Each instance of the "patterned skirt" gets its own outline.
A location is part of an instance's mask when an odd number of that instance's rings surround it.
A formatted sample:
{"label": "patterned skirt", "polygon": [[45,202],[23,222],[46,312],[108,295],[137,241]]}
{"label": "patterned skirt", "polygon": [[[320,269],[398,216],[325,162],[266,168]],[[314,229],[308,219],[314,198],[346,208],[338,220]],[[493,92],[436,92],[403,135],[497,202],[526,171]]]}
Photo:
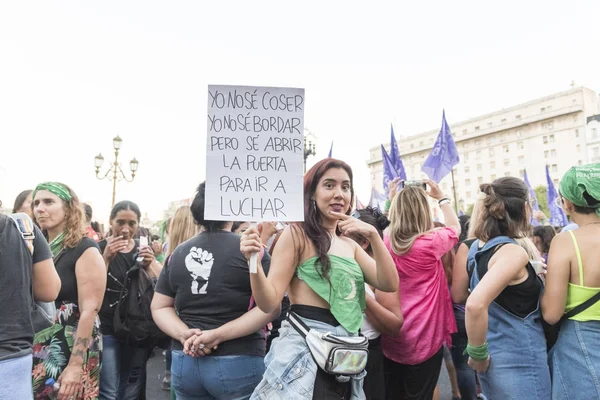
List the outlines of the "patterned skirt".
{"label": "patterned skirt", "polygon": [[[57,310],[54,325],[36,334],[34,339],[33,352],[33,367],[32,378],[34,400],[45,400],[53,398],[53,382],[57,381],[69,361],[73,347],[80,316],[77,304],[63,302]],[[81,379],[82,385],[81,395],[77,400],[98,400],[101,364],[102,340],[100,332],[100,321],[96,316],[91,338],[91,343],[83,363]]]}

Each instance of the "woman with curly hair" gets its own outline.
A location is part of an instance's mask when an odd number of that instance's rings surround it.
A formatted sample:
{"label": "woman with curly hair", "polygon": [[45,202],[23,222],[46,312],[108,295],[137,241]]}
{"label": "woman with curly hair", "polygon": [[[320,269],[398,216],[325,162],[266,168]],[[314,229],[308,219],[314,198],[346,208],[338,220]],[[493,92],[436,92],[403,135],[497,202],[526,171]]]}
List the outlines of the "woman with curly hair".
{"label": "woman with curly hair", "polygon": [[98,312],[100,308],[106,283],[106,275],[103,260],[96,243],[85,235],[85,217],[83,209],[75,193],[66,185],[56,182],[47,182],[38,185],[33,193],[33,213],[36,221],[49,242],[54,259],[55,266],[62,284],[56,303],[57,309],[54,325],[36,334],[34,339],[33,356],[33,390],[35,399],[51,399],[54,380],[61,386],[58,393],[60,399],[97,399],[99,391],[99,378],[102,344],[99,328]]}

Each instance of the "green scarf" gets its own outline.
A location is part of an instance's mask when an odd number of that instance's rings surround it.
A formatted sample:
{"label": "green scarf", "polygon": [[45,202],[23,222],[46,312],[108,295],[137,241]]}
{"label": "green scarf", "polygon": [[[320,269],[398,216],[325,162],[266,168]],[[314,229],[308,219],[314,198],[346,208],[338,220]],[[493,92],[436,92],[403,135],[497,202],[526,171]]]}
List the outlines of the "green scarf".
{"label": "green scarf", "polygon": [[56,257],[63,247],[63,243],[65,235],[65,233],[63,232],[60,234],[54,239],[49,243],[50,248],[52,253],[54,257]]}
{"label": "green scarf", "polygon": [[[595,163],[582,166],[575,166],[568,170],[562,178],[559,188],[560,195],[574,204],[581,207],[592,208],[596,208],[596,212],[600,217],[600,163]],[[596,204],[588,204],[584,193],[598,201]]]}
{"label": "green scarf", "polygon": [[52,193],[57,196],[64,201],[68,203],[72,200],[72,196],[70,192],[66,186],[60,183],[56,182],[46,182],[44,183],[38,184],[34,191],[32,197],[34,200],[36,193],[40,190],[46,190]]}

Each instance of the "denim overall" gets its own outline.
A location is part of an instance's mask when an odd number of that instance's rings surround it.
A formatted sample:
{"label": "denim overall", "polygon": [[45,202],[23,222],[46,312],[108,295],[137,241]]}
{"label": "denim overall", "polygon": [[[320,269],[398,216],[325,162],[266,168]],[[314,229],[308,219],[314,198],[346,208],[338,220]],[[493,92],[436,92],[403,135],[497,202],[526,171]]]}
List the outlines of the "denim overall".
{"label": "denim overall", "polygon": [[[549,400],[551,396],[551,383],[547,357],[546,342],[541,322],[541,314],[539,303],[536,309],[524,318],[520,318],[501,307],[493,301],[490,305],[488,311],[488,327],[487,338],[491,359],[488,371],[484,373],[478,373],[483,392],[489,400]],[[470,249],[468,257],[468,269],[473,272],[470,281],[470,288],[472,292],[480,281],[477,269],[477,260],[482,253],[500,244],[507,243],[517,243],[513,239],[502,236],[489,240],[480,251],[479,241],[475,241]]]}

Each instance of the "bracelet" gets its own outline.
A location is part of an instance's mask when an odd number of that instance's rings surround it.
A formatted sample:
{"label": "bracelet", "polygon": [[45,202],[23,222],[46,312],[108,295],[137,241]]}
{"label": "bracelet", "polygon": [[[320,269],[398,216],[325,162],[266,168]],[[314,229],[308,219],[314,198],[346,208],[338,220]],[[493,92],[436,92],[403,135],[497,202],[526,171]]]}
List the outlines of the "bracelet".
{"label": "bracelet", "polygon": [[467,344],[466,348],[463,354],[468,354],[471,359],[478,361],[482,361],[486,360],[489,356],[488,347],[488,342],[486,342],[482,345],[478,346],[472,346],[469,344]]}
{"label": "bracelet", "polygon": [[445,204],[450,204],[451,202],[449,198],[442,198],[442,199],[438,201],[438,205],[441,206]]}

